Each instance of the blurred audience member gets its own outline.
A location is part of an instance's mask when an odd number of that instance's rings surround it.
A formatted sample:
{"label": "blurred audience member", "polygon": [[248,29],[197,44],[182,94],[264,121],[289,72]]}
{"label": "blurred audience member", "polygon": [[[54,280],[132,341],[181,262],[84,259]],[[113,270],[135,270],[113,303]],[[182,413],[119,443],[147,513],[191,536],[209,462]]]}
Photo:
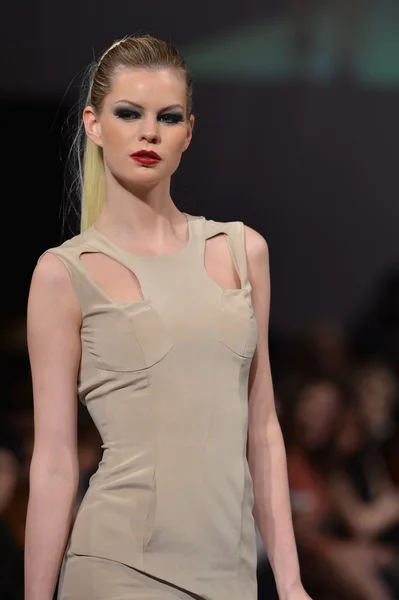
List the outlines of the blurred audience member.
{"label": "blurred audience member", "polygon": [[19,546],[23,551],[25,538],[25,523],[29,489],[29,470],[33,448],[33,413],[32,409],[21,409],[13,412],[9,419],[10,424],[16,432],[20,441],[19,452],[20,461],[19,474],[12,503],[9,504],[5,512],[5,517]]}
{"label": "blurred audience member", "polygon": [[384,464],[382,468],[386,469],[389,477],[394,485],[399,486],[399,440],[398,417],[398,382],[390,368],[382,362],[369,361],[359,366],[354,372],[353,383],[354,395],[356,399],[360,416],[370,443],[373,443],[381,454]]}
{"label": "blurred audience member", "polygon": [[23,553],[16,540],[12,530],[4,517],[4,513],[13,500],[19,476],[19,444],[16,434],[7,426],[2,418],[0,430],[0,596],[1,600],[23,600]]}
{"label": "blurred audience member", "polygon": [[[347,419],[337,439],[337,450],[335,463],[329,475],[329,485],[335,504],[353,536],[363,540],[376,540],[390,542],[399,550],[399,490],[389,469],[390,465],[394,474],[397,434],[392,417],[396,399],[397,384],[391,373],[384,365],[370,363],[357,369],[354,376],[355,404],[356,412],[352,411],[350,420]],[[355,428],[357,434],[350,433]]]}
{"label": "blurred audience member", "polygon": [[[300,388],[298,395],[290,409],[290,426],[288,430],[287,457],[294,523],[305,584],[316,600],[326,591],[345,599],[380,600],[394,600],[397,595],[384,571],[395,566],[395,555],[389,546],[381,543],[353,538],[330,491],[330,476],[336,472],[335,464],[338,459],[337,441],[346,418],[348,394],[346,390],[339,381],[327,376],[322,376],[306,380]],[[346,433],[346,441],[358,446],[356,431],[352,429],[351,438]]]}

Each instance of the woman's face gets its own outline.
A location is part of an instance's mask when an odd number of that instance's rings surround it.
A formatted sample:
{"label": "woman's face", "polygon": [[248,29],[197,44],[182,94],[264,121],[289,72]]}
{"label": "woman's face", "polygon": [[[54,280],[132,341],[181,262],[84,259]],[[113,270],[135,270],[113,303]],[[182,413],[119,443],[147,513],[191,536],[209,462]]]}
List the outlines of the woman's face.
{"label": "woman's face", "polygon": [[317,382],[306,386],[302,391],[298,398],[295,415],[296,423],[296,427],[299,432],[301,440],[305,447],[309,449],[316,449],[323,446],[331,437],[336,430],[337,420],[340,413],[340,400],[339,391],[334,385],[327,382]]}
{"label": "woman's face", "polygon": [[[162,69],[151,71],[142,69],[120,68],[116,74],[110,91],[105,98],[101,114],[97,116],[91,106],[86,108],[83,115],[87,134],[98,145],[103,148],[105,166],[120,183],[126,187],[142,186],[146,187],[156,185],[160,180],[170,177],[176,170],[180,162],[182,153],[187,149],[191,140],[194,117],[187,118],[186,88],[183,76],[173,69]],[[151,150],[157,153],[161,160],[152,164],[144,164],[136,161],[131,155],[142,150]]]}

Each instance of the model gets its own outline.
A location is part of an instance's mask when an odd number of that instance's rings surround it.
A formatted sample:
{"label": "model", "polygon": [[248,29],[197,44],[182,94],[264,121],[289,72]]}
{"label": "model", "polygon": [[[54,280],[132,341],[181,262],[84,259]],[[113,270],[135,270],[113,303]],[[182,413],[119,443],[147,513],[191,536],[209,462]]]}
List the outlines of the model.
{"label": "model", "polygon": [[[178,211],[170,195],[170,180],[193,136],[191,75],[182,55],[169,43],[146,35],[125,38],[110,46],[91,71],[81,128],[85,141],[81,172],[81,233],[41,255],[33,273],[28,303],[28,344],[34,392],[35,440],[30,473],[30,493],[26,526],[25,567],[26,600],[51,600],[58,583],[59,600],[257,600],[255,522],[258,526],[274,571],[280,600],[310,600],[302,587],[291,517],[284,444],[275,410],[268,352],[268,328],[270,292],[268,250],[263,236],[240,221],[220,222]],[[77,394],[95,422],[102,439],[103,456],[73,523],[71,516],[78,478],[76,419]]]}

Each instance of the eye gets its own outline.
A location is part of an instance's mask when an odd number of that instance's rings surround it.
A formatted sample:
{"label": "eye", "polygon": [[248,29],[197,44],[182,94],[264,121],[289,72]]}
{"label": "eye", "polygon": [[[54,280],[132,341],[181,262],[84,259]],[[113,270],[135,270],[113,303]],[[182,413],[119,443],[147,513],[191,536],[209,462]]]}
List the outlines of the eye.
{"label": "eye", "polygon": [[118,108],[114,110],[114,115],[118,118],[125,120],[131,120],[141,116],[140,115],[137,111],[136,111],[126,108]]}
{"label": "eye", "polygon": [[166,113],[162,115],[161,115],[160,119],[164,122],[171,124],[175,124],[179,122],[183,121],[183,117],[181,114],[177,113]]}

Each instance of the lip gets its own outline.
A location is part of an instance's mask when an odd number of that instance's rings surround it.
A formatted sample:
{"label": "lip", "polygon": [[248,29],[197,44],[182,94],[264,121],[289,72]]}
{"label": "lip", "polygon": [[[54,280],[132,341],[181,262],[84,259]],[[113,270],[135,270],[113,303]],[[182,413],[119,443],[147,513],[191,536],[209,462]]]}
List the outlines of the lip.
{"label": "lip", "polygon": [[153,151],[141,150],[131,155],[131,157],[136,159],[139,158],[146,158],[156,160],[161,160],[161,157],[155,152]]}

